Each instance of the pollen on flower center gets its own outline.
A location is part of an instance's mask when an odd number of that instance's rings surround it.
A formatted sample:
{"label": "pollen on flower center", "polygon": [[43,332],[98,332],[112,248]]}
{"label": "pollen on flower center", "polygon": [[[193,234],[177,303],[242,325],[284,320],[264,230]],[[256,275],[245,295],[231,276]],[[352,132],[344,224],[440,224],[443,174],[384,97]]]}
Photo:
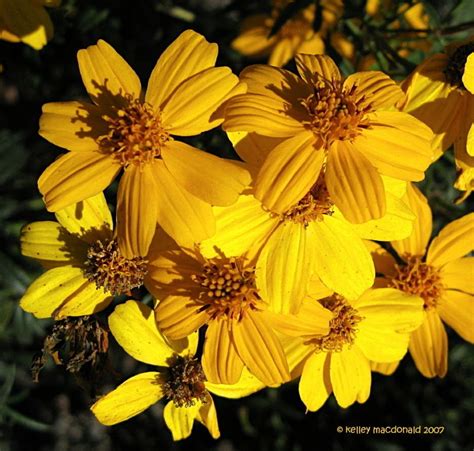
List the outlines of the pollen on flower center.
{"label": "pollen on flower center", "polygon": [[208,393],[205,387],[206,378],[200,362],[198,359],[191,356],[184,356],[175,355],[170,359],[169,366],[162,374],[163,380],[162,386],[165,397],[174,402],[177,407],[192,407],[197,401],[206,402]]}
{"label": "pollen on flower center", "polygon": [[334,210],[334,203],[331,199],[324,180],[324,170],[322,170],[316,182],[310,190],[297,204],[293,206],[282,215],[281,219],[285,221],[290,221],[296,223],[303,223],[306,227],[311,221],[323,221],[323,215],[332,215]]}
{"label": "pollen on flower center", "polygon": [[85,276],[92,282],[96,283],[97,288],[102,288],[113,295],[118,295],[126,293],[135,288],[140,287],[143,283],[148,268],[146,259],[142,257],[137,257],[130,259],[123,257],[115,240],[104,242],[98,240],[88,249],[87,256],[85,263]]}
{"label": "pollen on flower center", "polygon": [[105,115],[103,118],[108,126],[108,133],[98,138],[98,141],[101,146],[103,152],[110,153],[125,167],[131,164],[140,165],[151,162],[155,158],[160,156],[162,147],[167,141],[171,139],[169,135],[163,127],[161,119],[160,112],[155,112],[152,106],[137,99],[133,99],[129,97],[127,106],[116,110],[113,117]]}
{"label": "pollen on flower center", "polygon": [[372,110],[371,106],[363,103],[364,98],[358,98],[356,94],[357,87],[354,85],[349,89],[344,88],[342,82],[338,80],[324,80],[320,79],[315,84],[313,94],[306,98],[301,100],[309,115],[309,121],[306,125],[320,139],[325,147],[329,146],[333,141],[340,140],[351,140],[360,134],[363,128],[368,128],[370,124],[365,115]]}
{"label": "pollen on flower center", "polygon": [[191,276],[193,281],[202,287],[202,290],[199,297],[199,301],[203,303],[207,312],[212,319],[220,317],[238,320],[250,309],[255,309],[258,301],[260,300],[256,287],[255,278],[255,267],[245,266],[245,258],[221,258],[219,257],[210,259],[205,263],[201,274],[195,274]]}
{"label": "pollen on flower center", "polygon": [[346,299],[338,295],[334,295],[319,301],[322,305],[333,313],[333,317],[329,324],[330,330],[328,334],[324,336],[311,339],[308,343],[316,347],[316,352],[340,352],[345,345],[351,346],[356,338],[357,326],[360,321],[365,318],[359,315],[358,311],[351,306]]}
{"label": "pollen on flower center", "polygon": [[406,260],[408,264],[395,265],[397,274],[390,279],[391,286],[407,293],[420,296],[424,301],[424,309],[430,309],[435,308],[442,294],[443,288],[441,277],[438,269],[423,262],[420,257],[410,256]]}
{"label": "pollen on flower center", "polygon": [[450,57],[444,72],[446,79],[450,85],[455,86],[463,90],[467,89],[463,86],[462,78],[464,73],[464,69],[467,59],[470,54],[474,52],[474,41],[467,44],[459,47],[458,47],[454,53]]}

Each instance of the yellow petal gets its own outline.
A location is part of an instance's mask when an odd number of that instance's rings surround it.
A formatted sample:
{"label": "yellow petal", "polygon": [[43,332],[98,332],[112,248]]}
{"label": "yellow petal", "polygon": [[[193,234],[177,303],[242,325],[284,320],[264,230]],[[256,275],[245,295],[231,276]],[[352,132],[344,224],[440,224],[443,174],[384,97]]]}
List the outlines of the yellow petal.
{"label": "yellow petal", "polygon": [[99,399],[91,408],[92,412],[101,423],[108,426],[119,423],[139,414],[160,400],[163,396],[162,389],[158,381],[160,376],[159,372],[146,372],[130,378],[120,385],[114,390]]}
{"label": "yellow petal", "polygon": [[238,77],[234,75],[229,67],[220,67],[207,69],[193,76],[182,83],[177,87],[162,110],[162,120],[165,127],[171,134],[181,136],[192,136],[211,129],[219,125],[223,122],[222,114],[215,114],[223,102],[230,98],[232,92],[239,82]]}
{"label": "yellow petal", "polygon": [[271,52],[270,57],[268,63],[271,66],[276,66],[278,67],[283,66],[290,61],[295,54],[300,41],[299,39],[294,39],[284,38],[277,41]]}
{"label": "yellow petal", "polygon": [[436,238],[434,238],[428,250],[427,259],[427,263],[440,267],[440,266],[464,256],[474,250],[474,213],[470,213],[450,223],[442,229]]}
{"label": "yellow petal", "polygon": [[398,367],[400,363],[398,360],[397,362],[385,363],[374,362],[370,362],[371,370],[380,374],[388,376],[393,374],[396,370]]}
{"label": "yellow petal", "polygon": [[320,353],[313,353],[305,362],[301,377],[299,384],[299,394],[308,411],[316,411],[323,406],[332,391],[329,368],[330,359],[328,353],[322,352]]}
{"label": "yellow petal", "polygon": [[304,54],[300,53],[295,58],[298,72],[308,85],[313,85],[320,79],[331,81],[341,80],[341,75],[339,69],[332,59],[326,55],[320,55]]}
{"label": "yellow petal", "polygon": [[182,440],[190,436],[192,431],[193,425],[202,403],[199,402],[189,407],[178,407],[171,401],[166,404],[166,405],[163,411],[163,418],[167,426],[171,431],[174,441]]}
{"label": "yellow petal", "polygon": [[426,377],[431,378],[436,376],[445,377],[447,370],[448,340],[446,332],[437,312],[432,310],[427,311],[425,320],[421,326],[411,334],[410,339],[409,349],[418,370]]}
{"label": "yellow petal", "polygon": [[61,225],[71,234],[76,236],[87,243],[91,244],[100,239],[110,239],[112,234],[113,226],[112,217],[103,192],[94,196],[60,210],[55,213],[56,218]]}
{"label": "yellow petal", "polygon": [[[470,343],[474,343],[474,296],[472,295],[452,290],[445,290],[439,303],[437,310],[443,321],[447,323],[451,327],[464,339]],[[471,275],[471,290],[472,288],[472,273]]]}
{"label": "yellow petal", "polygon": [[278,385],[289,380],[290,376],[287,362],[283,349],[276,336],[261,314],[256,311],[251,312],[249,311],[238,321],[232,322],[232,335],[235,346],[240,357],[251,373],[267,385],[270,386]]}
{"label": "yellow petal", "polygon": [[304,365],[307,359],[313,352],[313,347],[305,343],[304,339],[292,337],[278,333],[278,329],[275,329],[278,337],[284,349],[290,371],[291,378],[292,380],[298,378],[302,373]]}
{"label": "yellow petal", "polygon": [[385,276],[394,276],[396,272],[395,266],[397,263],[395,259],[390,252],[386,250],[378,244],[374,242],[368,241],[364,241],[364,243],[371,254],[375,265],[375,269],[377,274],[381,274]]}
{"label": "yellow petal", "polygon": [[290,222],[284,222],[272,234],[264,246],[257,261],[256,278],[258,287],[262,298],[268,305],[270,310],[276,313],[297,313],[304,298],[307,294],[308,290],[307,286],[314,272],[314,262],[318,257],[314,243],[317,238],[314,234],[313,228],[306,227],[302,224]]}
{"label": "yellow petal", "polygon": [[53,316],[58,319],[67,316],[77,316],[88,315],[104,309],[111,301],[112,297],[106,293],[101,289],[96,289],[95,284],[90,282],[85,278],[81,268],[69,266],[62,266],[49,270],[33,282],[29,287],[20,301],[20,305],[23,310],[33,314],[38,318],[48,318]]}
{"label": "yellow petal", "polygon": [[318,257],[315,262],[315,269],[322,282],[331,289],[349,299],[356,299],[365,291],[373,285],[375,274],[374,265],[369,252],[362,241],[351,228],[348,223],[339,219],[325,215],[323,221],[313,223],[308,226],[314,228],[316,238],[314,244]]}
{"label": "yellow petal", "polygon": [[141,167],[133,166],[129,166],[125,171],[120,181],[117,196],[117,228],[118,242],[122,255],[126,258],[133,258],[139,256],[146,256],[155,232],[158,214],[157,213],[157,204],[155,194],[158,189],[155,183],[155,163],[146,164]]}
{"label": "yellow petal", "polygon": [[211,396],[208,395],[207,402],[203,403],[202,404],[198,412],[196,419],[207,428],[212,437],[212,438],[216,439],[220,437],[220,433],[218,424],[217,413],[215,405],[213,400]]}
{"label": "yellow petal", "polygon": [[212,205],[223,206],[230,205],[236,202],[239,194],[251,181],[249,173],[235,162],[215,156],[178,141],[171,141],[162,151],[162,157],[168,170],[178,181],[182,187],[200,199]]}
{"label": "yellow petal", "polygon": [[96,106],[85,102],[56,102],[43,105],[40,120],[40,125],[39,134],[50,142],[60,147],[73,151],[90,151],[98,149],[99,146],[96,140],[99,136],[107,134],[107,128],[106,123],[102,118],[102,113]]}
{"label": "yellow petal", "polygon": [[147,88],[145,100],[149,103],[156,107],[161,107],[165,103],[180,84],[194,75],[215,65],[218,51],[218,46],[214,43],[210,43],[201,35],[192,30],[186,30],[178,36],[178,38],[171,43],[161,55],[156,64],[150,76]]}
{"label": "yellow petal", "polygon": [[462,78],[462,82],[467,91],[468,91],[472,94],[474,94],[474,53],[472,53],[467,57],[465,65]]}
{"label": "yellow petal", "polygon": [[408,114],[399,112],[379,111],[367,115],[372,125],[354,140],[354,146],[368,158],[372,165],[376,167],[381,174],[408,181],[418,181],[424,179],[424,172],[432,161],[433,155],[431,148],[431,142],[433,135],[429,127]]}
{"label": "yellow petal", "polygon": [[296,135],[296,136],[281,143],[269,154],[258,175],[256,182],[255,197],[262,201],[263,205],[272,211],[278,213],[283,213],[302,199],[309,191],[317,179],[324,161],[325,155],[322,149],[315,149],[313,145],[314,141],[313,134],[304,132]]}
{"label": "yellow petal", "polygon": [[331,198],[347,220],[354,223],[363,223],[373,219],[378,219],[385,215],[386,209],[385,189],[381,177],[375,168],[367,158],[353,146],[344,141],[340,141],[329,150],[325,180]]}
{"label": "yellow petal", "polygon": [[432,215],[430,207],[426,198],[416,186],[409,184],[407,188],[407,192],[404,199],[416,216],[413,226],[413,230],[410,236],[400,241],[396,241],[392,242],[392,246],[400,256],[407,254],[417,256],[424,256],[426,252],[426,247],[431,237],[432,229]]}
{"label": "yellow petal", "polygon": [[169,235],[180,245],[186,247],[193,247],[195,243],[206,239],[212,236],[215,231],[215,222],[211,206],[191,194],[180,186],[178,181],[174,178],[165,166],[163,161],[156,161],[154,171],[156,187],[155,200],[157,207],[158,222],[168,235]]}
{"label": "yellow petal", "polygon": [[88,198],[96,195],[105,190],[112,182],[122,167],[117,163],[108,155],[102,155],[97,152],[70,152],[60,157],[56,160],[43,172],[38,181],[38,187],[43,196],[48,210],[53,212],[57,211]]}
{"label": "yellow petal", "polygon": [[371,374],[369,361],[367,359],[355,345],[351,348],[346,348],[341,352],[331,354],[330,369],[330,378],[334,394],[339,405],[344,408],[348,407],[355,402],[364,403],[368,398],[370,394],[371,384]]}
{"label": "yellow petal", "polygon": [[202,360],[202,364],[206,377],[211,383],[220,384],[236,384],[241,376],[244,365],[237,353],[229,330],[230,324],[226,319],[217,318],[209,323],[206,333]]}
{"label": "yellow petal", "polygon": [[116,307],[112,314],[109,315],[108,321],[112,334],[122,348],[132,357],[142,362],[158,366],[169,366],[169,358],[173,356],[174,351],[167,343],[165,338],[158,329],[153,310],[141,302],[130,300]]}
{"label": "yellow petal", "polygon": [[248,396],[266,387],[264,386],[266,385],[250,373],[248,369],[244,367],[241,374],[240,378],[237,383],[229,385],[225,384],[215,384],[208,381],[206,383],[206,388],[212,393],[224,398],[237,399]]}
{"label": "yellow petal", "polygon": [[246,56],[250,56],[254,57],[261,56],[268,54],[270,49],[274,43],[275,37],[268,38],[269,31],[268,20],[268,16],[264,14],[257,14],[244,19],[241,25],[241,33],[231,42],[231,46],[233,49]]}
{"label": "yellow petal", "polygon": [[91,99],[98,105],[109,105],[122,106],[126,103],[125,96],[130,95],[136,99],[140,97],[141,89],[141,84],[137,75],[124,59],[105,41],[99,40],[97,44],[78,51],[77,56],[79,68],[84,85]]}
{"label": "yellow petal", "polygon": [[451,261],[442,267],[441,274],[442,282],[445,288],[453,290],[457,290],[465,292],[465,293],[474,294],[474,257],[467,257]]}
{"label": "yellow petal", "polygon": [[309,39],[304,40],[301,44],[298,49],[298,53],[303,54],[316,55],[325,54],[325,45],[324,41],[320,35],[321,34],[314,34],[314,36]]}

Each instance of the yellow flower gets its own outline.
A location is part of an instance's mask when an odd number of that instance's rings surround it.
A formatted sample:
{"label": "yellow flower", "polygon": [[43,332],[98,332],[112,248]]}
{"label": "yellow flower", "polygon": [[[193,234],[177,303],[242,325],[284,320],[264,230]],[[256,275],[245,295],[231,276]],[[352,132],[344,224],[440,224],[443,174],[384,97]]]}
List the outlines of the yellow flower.
{"label": "yellow flower", "polygon": [[301,10],[285,22],[275,35],[270,36],[271,31],[281,13],[292,0],[273,0],[273,8],[270,15],[262,14],[252,16],[244,20],[241,29],[241,34],[231,43],[234,49],[246,56],[256,57],[270,55],[268,63],[273,66],[283,66],[287,63],[298,53],[323,54],[325,48],[323,39],[329,29],[335,25],[343,10],[343,0],[324,0],[320,2],[322,19],[319,29],[315,32],[314,25],[317,7],[313,4]]}
{"label": "yellow flower", "polygon": [[317,181],[321,168],[325,167],[325,181],[330,197],[349,222],[361,223],[384,216],[386,209],[386,197],[381,174],[407,181],[424,179],[424,172],[433,157],[430,145],[432,134],[428,127],[409,114],[387,110],[403,97],[402,91],[389,77],[379,72],[363,72],[352,75],[343,81],[335,63],[328,56],[299,54],[295,59],[301,79],[286,70],[260,65],[252,66],[243,71],[241,78],[248,86],[248,93],[232,98],[226,109],[225,130],[254,132],[271,138],[286,138],[269,152],[255,182],[256,197],[269,209],[282,213],[302,198]]}
{"label": "yellow flower", "polygon": [[406,93],[406,99],[401,108],[429,125],[434,133],[433,147],[439,156],[454,143],[456,163],[458,170],[458,178],[453,186],[462,191],[466,191],[466,197],[474,188],[474,58],[474,41],[467,41],[448,48],[447,53],[433,55],[424,62],[403,82],[402,87]]}
{"label": "yellow flower", "polygon": [[206,380],[201,364],[195,356],[199,337],[195,334],[187,338],[173,342],[168,341],[159,331],[152,310],[140,302],[130,300],[124,304],[117,306],[109,318],[110,330],[121,347],[136,360],[159,367],[159,371],[151,371],[139,374],[128,379],[115,389],[99,399],[90,409],[102,424],[113,425],[126,420],[142,412],[163,398],[168,400],[163,413],[165,422],[176,441],[190,436],[195,419],[205,425],[213,438],[217,439],[220,435],[215,405],[206,385]]}
{"label": "yellow flower", "polygon": [[[349,300],[337,294],[318,300],[305,300],[298,315],[280,315],[279,321],[275,321],[277,329],[290,336],[295,337],[287,356],[289,361],[296,361],[294,377],[301,371],[301,378],[299,384],[299,394],[308,411],[319,410],[333,391],[339,405],[345,408],[356,402],[363,403],[369,398],[371,386],[371,375],[370,360],[381,362],[389,362],[402,359],[407,350],[410,332],[420,325],[423,316],[421,299],[417,296],[408,295],[397,290],[387,288],[369,290],[356,300]],[[331,314],[329,334],[321,334],[317,326],[321,321],[321,317],[329,310]]]}
{"label": "yellow flower", "polygon": [[150,256],[150,269],[145,283],[147,288],[159,301],[155,309],[158,326],[169,339],[182,339],[207,324],[202,363],[207,378],[211,383],[236,384],[245,368],[267,386],[275,386],[289,380],[289,372],[282,346],[272,329],[272,323],[265,304],[261,299],[255,283],[255,256],[250,251],[240,255],[227,256],[219,250],[215,251],[212,257],[205,258],[196,248],[193,252],[180,249],[160,250],[154,256]]}
{"label": "yellow flower", "polygon": [[50,18],[44,7],[56,7],[60,5],[61,0],[0,0],[0,39],[12,42],[22,42],[37,50],[41,50],[53,36],[54,29]]}
{"label": "yellow flower", "polygon": [[460,336],[471,343],[474,343],[474,257],[463,257],[474,250],[474,213],[469,214],[448,224],[428,246],[432,231],[432,222],[431,211],[423,195],[414,187],[407,191],[412,208],[417,214],[413,232],[409,238],[391,243],[401,259],[400,265],[391,254],[376,245],[372,246],[377,273],[383,274],[384,278],[379,280],[378,284],[397,288],[408,293],[420,296],[424,302],[424,320],[421,326],[411,334],[409,350],[419,371],[426,377],[444,376],[447,371],[448,339],[442,320],[453,328]]}
{"label": "yellow flower", "polygon": [[184,32],[164,51],[151,74],[146,94],[142,94],[141,85],[137,75],[116,51],[104,41],[78,52],[79,67],[83,81],[93,103],[81,102],[52,103],[44,105],[40,125],[40,134],[49,141],[70,151],[51,164],[40,177],[38,184],[48,209],[55,211],[103,191],[123,169],[124,173],[118,186],[117,213],[118,243],[124,256],[146,255],[158,222],[179,243],[188,245],[214,234],[214,221],[210,205],[229,205],[236,201],[238,194],[250,181],[248,173],[238,165],[204,152],[177,140],[173,136],[192,136],[211,129],[222,123],[222,105],[225,100],[246,89],[228,67],[214,67],[217,55],[217,45],[208,43],[201,35],[189,30]]}
{"label": "yellow flower", "polygon": [[106,308],[115,295],[126,294],[132,289],[142,285],[147,269],[147,260],[141,257],[126,258],[122,256],[114,238],[112,218],[103,193],[56,212],[58,222],[48,221],[35,222],[27,225],[21,230],[21,254],[39,260],[48,270],[30,285],[20,302],[22,308],[40,318],[54,317],[58,319],[68,316],[77,316],[88,315]]}

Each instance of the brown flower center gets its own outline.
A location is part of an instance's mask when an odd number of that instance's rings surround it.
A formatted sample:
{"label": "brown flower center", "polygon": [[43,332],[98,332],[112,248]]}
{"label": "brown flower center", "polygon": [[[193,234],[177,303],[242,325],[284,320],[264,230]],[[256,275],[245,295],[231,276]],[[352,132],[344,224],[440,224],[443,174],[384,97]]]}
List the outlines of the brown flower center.
{"label": "brown flower center", "polygon": [[169,366],[162,375],[164,379],[162,386],[165,397],[173,402],[178,407],[192,407],[197,401],[206,402],[208,394],[205,385],[206,378],[201,365],[198,359],[191,356],[182,357],[184,356],[175,355],[171,360]]}
{"label": "brown flower center", "polygon": [[159,157],[161,153],[161,149],[166,142],[171,139],[169,135],[162,125],[160,112],[155,112],[152,106],[147,103],[142,103],[140,100],[129,97],[127,106],[116,110],[113,117],[105,115],[102,117],[108,125],[108,133],[98,138],[98,141],[103,151],[112,154],[119,161],[122,166],[126,167],[131,164],[138,165],[149,163],[155,158]]}
{"label": "brown flower center", "polygon": [[329,324],[330,330],[328,334],[324,336],[311,339],[308,344],[315,346],[317,352],[338,352],[342,351],[345,345],[351,346],[356,338],[357,326],[360,321],[365,319],[359,315],[358,311],[351,306],[346,299],[338,295],[334,295],[319,301],[322,305],[333,313],[333,317]]}
{"label": "brown flower center", "polygon": [[301,100],[309,115],[309,122],[305,125],[321,140],[321,144],[326,148],[333,142],[337,140],[351,140],[358,136],[364,128],[368,128],[370,124],[366,116],[372,109],[370,105],[366,103],[363,96],[358,99],[357,92],[357,87],[354,85],[349,89],[343,87],[343,83],[338,80],[325,80],[319,77],[314,86],[314,93],[308,97]]}
{"label": "brown flower center", "polygon": [[137,257],[129,259],[122,256],[116,240],[104,242],[98,240],[88,249],[87,256],[85,263],[85,276],[92,282],[96,283],[97,288],[102,288],[113,295],[125,294],[134,288],[140,287],[143,283],[146,274],[148,269],[148,261],[142,257]]}
{"label": "brown flower center", "polygon": [[255,267],[246,266],[244,257],[240,257],[224,258],[219,257],[210,259],[204,264],[202,273],[197,275],[195,274],[191,276],[192,280],[201,286],[202,290],[199,296],[199,300],[204,304],[207,312],[213,320],[223,316],[224,318],[238,320],[250,309],[255,309],[260,298],[256,289],[255,276]]}
{"label": "brown flower center", "polygon": [[464,72],[466,61],[469,55],[474,52],[474,41],[467,44],[459,47],[458,47],[449,59],[446,67],[444,72],[446,79],[450,85],[455,86],[463,90],[467,89],[463,85],[462,79]]}
{"label": "brown flower center", "polygon": [[438,269],[423,262],[420,257],[412,256],[408,256],[406,260],[408,264],[395,265],[397,274],[389,280],[391,286],[407,293],[420,296],[424,301],[424,309],[430,309],[435,308],[440,298],[443,291],[443,286],[440,274]]}

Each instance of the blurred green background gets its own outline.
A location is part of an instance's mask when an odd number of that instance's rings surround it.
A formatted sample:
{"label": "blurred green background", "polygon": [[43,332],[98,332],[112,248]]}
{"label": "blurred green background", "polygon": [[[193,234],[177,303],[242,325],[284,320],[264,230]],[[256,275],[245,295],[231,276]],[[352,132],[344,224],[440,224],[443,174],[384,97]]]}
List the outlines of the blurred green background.
{"label": "blurred green background", "polygon": [[[367,403],[341,410],[332,398],[319,412],[306,414],[298,395],[297,384],[291,383],[279,389],[268,389],[241,400],[216,399],[222,438],[214,442],[201,425],[195,424],[192,437],[174,444],[161,416],[162,405],[157,405],[138,417],[111,428],[102,427],[88,410],[92,398],[76,384],[73,376],[49,363],[41,374],[39,383],[32,382],[30,371],[31,359],[40,349],[51,322],[37,319],[19,309],[18,301],[29,284],[41,271],[37,264],[20,256],[18,238],[21,227],[28,222],[53,218],[44,208],[35,183],[37,178],[61,151],[39,137],[37,132],[42,103],[85,97],[76,62],[76,51],[102,38],[114,46],[138,73],[144,85],[160,53],[183,29],[192,28],[220,46],[218,65],[229,65],[236,73],[252,62],[235,53],[228,45],[237,34],[242,19],[257,11],[269,10],[269,3],[260,1],[219,0],[179,1],[136,0],[132,2],[105,0],[64,0],[60,8],[49,11],[56,28],[53,40],[39,53],[22,44],[0,43],[0,64],[4,67],[0,77],[0,296],[0,450],[70,450],[185,449],[230,451],[235,450],[414,450],[472,450],[474,402],[473,395],[474,349],[450,331],[449,371],[445,379],[427,380],[418,373],[409,356],[391,378],[374,374],[372,393]],[[365,0],[347,0],[344,15],[337,27],[352,38],[361,52],[376,51],[378,64],[399,78],[425,57],[422,51],[417,51],[406,61],[393,61],[384,49],[377,48],[377,39],[391,23],[371,21],[372,34],[354,24],[368,23],[364,13]],[[472,210],[472,200],[457,206],[452,203],[459,193],[452,188],[455,174],[453,155],[449,152],[431,168],[421,187],[432,205],[436,229]],[[438,30],[474,20],[473,0],[423,1],[432,27],[437,30],[431,37],[434,51],[453,40],[474,34],[474,27],[459,33],[444,34]],[[436,435],[407,435],[393,434],[360,436],[336,432],[336,427],[347,426],[444,426],[444,433]],[[105,381],[104,392],[143,368],[112,343],[111,360],[117,374]],[[221,156],[236,157],[221,130],[215,130],[192,139],[193,144]],[[347,72],[352,70],[350,63],[342,59],[329,48],[329,52]],[[395,47],[401,42],[383,40]],[[393,12],[401,1],[393,0]],[[113,200],[113,188],[107,195]],[[301,6],[311,3],[303,0]]]}

